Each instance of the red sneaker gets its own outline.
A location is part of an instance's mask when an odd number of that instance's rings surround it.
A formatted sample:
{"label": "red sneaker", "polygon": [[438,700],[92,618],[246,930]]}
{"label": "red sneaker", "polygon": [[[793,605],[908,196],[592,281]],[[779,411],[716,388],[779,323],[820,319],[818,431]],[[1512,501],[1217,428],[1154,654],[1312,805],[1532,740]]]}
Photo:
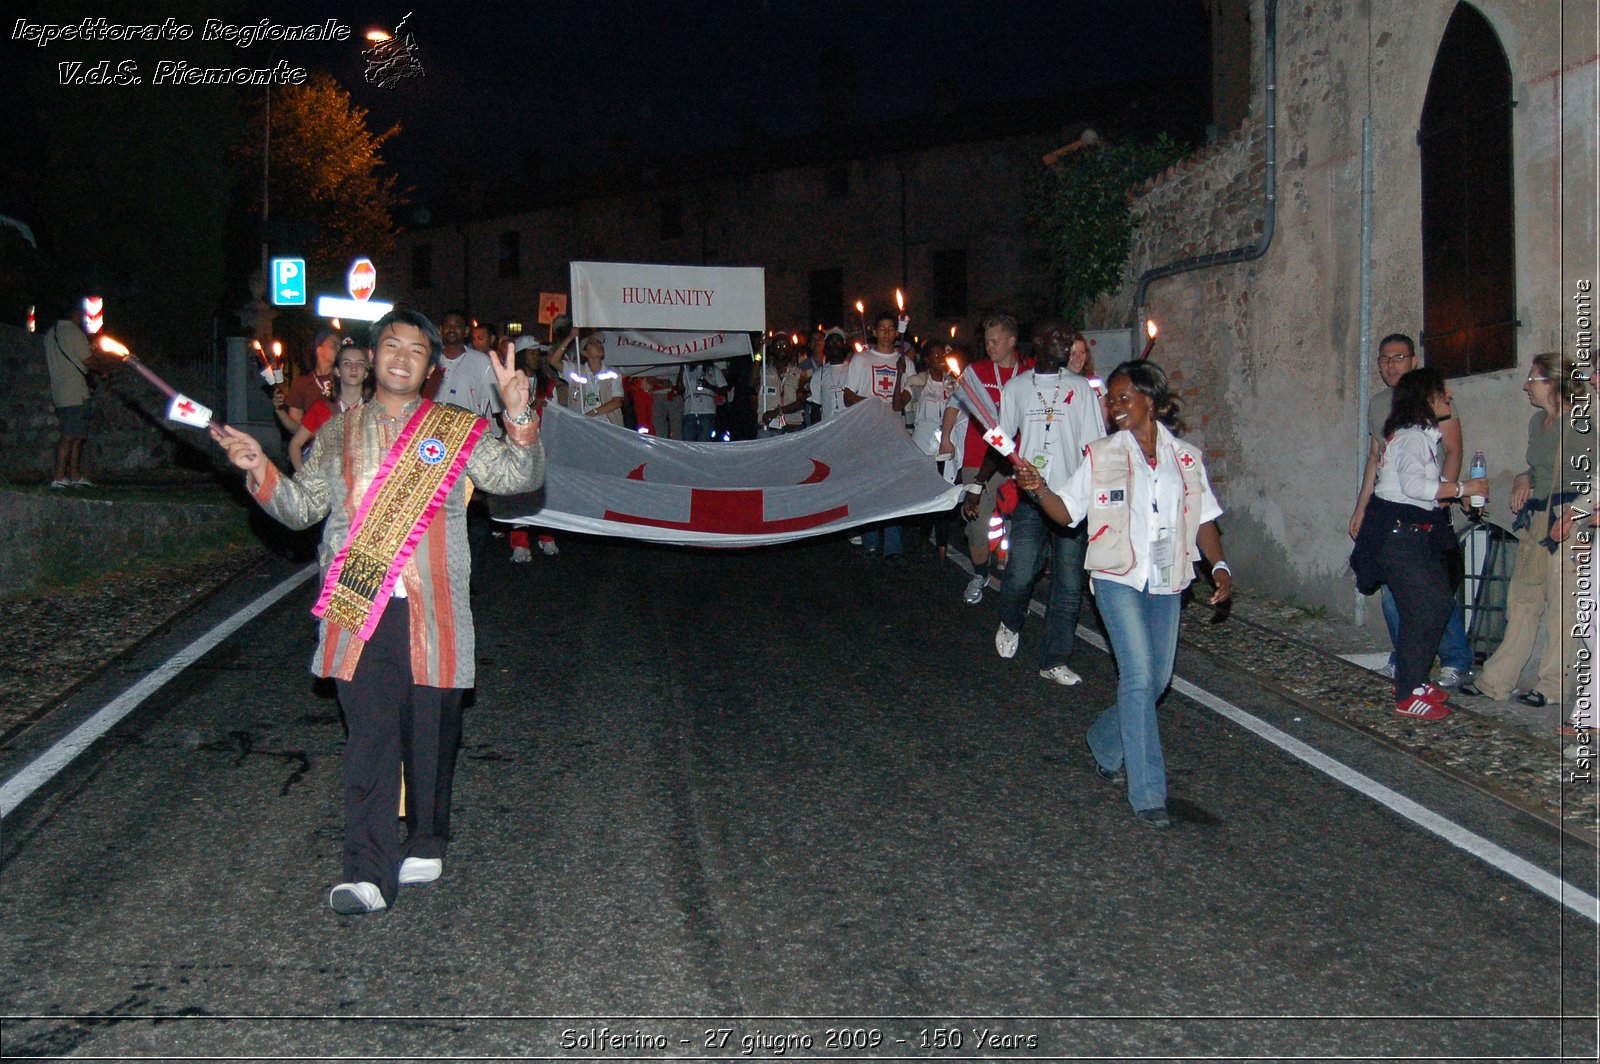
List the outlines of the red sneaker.
{"label": "red sneaker", "polygon": [[1452,715],[1452,710],[1441,704],[1433,702],[1418,693],[1414,693],[1397,703],[1395,712],[1402,716],[1425,721],[1438,721]]}
{"label": "red sneaker", "polygon": [[1449,694],[1446,690],[1430,682],[1425,682],[1424,684],[1414,689],[1409,697],[1418,698],[1436,705],[1442,705],[1448,700]]}

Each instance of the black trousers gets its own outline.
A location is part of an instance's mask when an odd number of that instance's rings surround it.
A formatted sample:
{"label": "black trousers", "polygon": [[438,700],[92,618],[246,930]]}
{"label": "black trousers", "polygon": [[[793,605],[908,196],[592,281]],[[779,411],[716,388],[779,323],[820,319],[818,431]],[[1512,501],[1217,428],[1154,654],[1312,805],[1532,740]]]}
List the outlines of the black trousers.
{"label": "black trousers", "polygon": [[476,595],[481,586],[481,575],[485,550],[489,541],[493,524],[490,502],[488,496],[481,490],[475,490],[467,508],[467,529],[470,563],[469,594]]}
{"label": "black trousers", "polygon": [[[408,599],[391,599],[371,639],[365,647],[352,680],[336,682],[348,730],[343,762],[344,880],[374,882],[391,905],[398,890],[398,868],[404,857],[443,858],[449,837],[453,775],[460,744],[462,690],[414,684],[410,663]],[[397,824],[401,768],[405,771],[407,839],[402,849]]]}
{"label": "black trousers", "polygon": [[1400,615],[1399,633],[1395,648],[1395,689],[1397,701],[1404,698],[1428,679],[1430,668],[1446,624],[1456,605],[1445,560],[1431,541],[1433,534],[1416,525],[1398,525],[1385,532],[1379,559],[1382,578],[1392,593]]}

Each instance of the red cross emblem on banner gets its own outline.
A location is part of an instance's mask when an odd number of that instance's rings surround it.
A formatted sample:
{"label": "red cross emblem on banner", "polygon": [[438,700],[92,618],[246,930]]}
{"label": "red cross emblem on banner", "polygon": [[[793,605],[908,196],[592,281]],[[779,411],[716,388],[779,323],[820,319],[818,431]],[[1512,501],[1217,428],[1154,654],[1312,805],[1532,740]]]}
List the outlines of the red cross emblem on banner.
{"label": "red cross emblem on banner", "polygon": [[553,317],[560,313],[562,308],[560,304],[553,300],[546,302],[543,309],[548,316]]}
{"label": "red cross emblem on banner", "polygon": [[1195,459],[1191,453],[1186,451],[1180,453],[1178,461],[1186,470],[1194,465]]}
{"label": "red cross emblem on banner", "polygon": [[[790,518],[770,519],[765,516],[765,492],[760,489],[722,489],[690,488],[689,520],[680,521],[630,514],[608,509],[603,514],[604,520],[661,528],[732,535],[788,532],[811,529],[849,516],[849,505],[840,505],[825,510]],[[800,484],[817,484],[828,478],[831,472],[830,466],[811,458],[812,472]],[[645,465],[640,465],[627,475],[628,480],[643,481]]]}

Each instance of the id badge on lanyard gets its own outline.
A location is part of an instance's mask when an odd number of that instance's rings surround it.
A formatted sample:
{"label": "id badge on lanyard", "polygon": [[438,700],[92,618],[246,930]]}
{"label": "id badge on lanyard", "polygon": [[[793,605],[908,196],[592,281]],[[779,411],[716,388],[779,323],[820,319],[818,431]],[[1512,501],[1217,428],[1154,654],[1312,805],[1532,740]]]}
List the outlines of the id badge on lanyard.
{"label": "id badge on lanyard", "polygon": [[1151,506],[1150,520],[1155,533],[1151,539],[1151,570],[1149,584],[1151,591],[1168,591],[1174,587],[1173,576],[1176,558],[1174,531],[1168,526],[1166,517],[1161,514],[1159,503],[1159,474],[1152,468],[1148,475],[1148,488]]}
{"label": "id badge on lanyard", "polygon": [[1173,573],[1175,562],[1175,540],[1171,530],[1163,529],[1152,544],[1151,563],[1152,568],[1150,584],[1152,590],[1168,590],[1174,586]]}

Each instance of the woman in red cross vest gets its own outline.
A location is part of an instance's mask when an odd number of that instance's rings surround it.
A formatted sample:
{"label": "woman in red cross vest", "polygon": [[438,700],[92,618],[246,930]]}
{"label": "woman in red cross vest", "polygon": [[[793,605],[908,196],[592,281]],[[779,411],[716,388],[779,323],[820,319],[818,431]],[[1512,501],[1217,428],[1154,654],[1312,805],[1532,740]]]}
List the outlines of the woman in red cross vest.
{"label": "woman in red cross vest", "polygon": [[1151,362],[1139,361],[1119,364],[1108,380],[1108,406],[1113,434],[1088,445],[1087,454],[1060,495],[1050,492],[1035,469],[1017,470],[1018,487],[1035,493],[1048,516],[1067,526],[1087,519],[1088,542],[1085,561],[1098,609],[1109,634],[1118,669],[1117,699],[1090,728],[1087,739],[1098,775],[1109,784],[1124,784],[1138,821],[1155,829],[1168,829],[1166,776],[1155,707],[1171,679],[1177,643],[1182,592],[1191,582],[1197,560],[1210,561],[1215,591],[1209,601],[1217,605],[1232,597],[1233,582],[1214,520],[1223,512],[1212,492],[1199,450],[1175,437],[1182,425],[1163,370]]}

